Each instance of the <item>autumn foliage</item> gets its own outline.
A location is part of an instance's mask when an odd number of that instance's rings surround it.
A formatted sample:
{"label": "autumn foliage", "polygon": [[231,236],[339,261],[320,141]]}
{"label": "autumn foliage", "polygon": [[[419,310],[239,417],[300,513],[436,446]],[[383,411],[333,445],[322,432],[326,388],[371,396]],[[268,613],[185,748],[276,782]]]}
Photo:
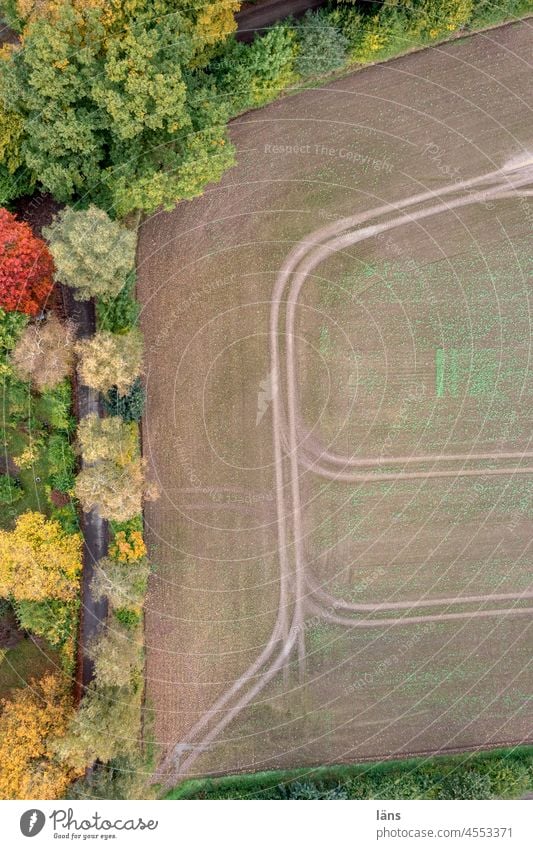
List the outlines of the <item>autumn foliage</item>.
{"label": "autumn foliage", "polygon": [[76,480],[75,492],[84,510],[88,511],[96,507],[101,517],[118,521],[128,520],[141,513],[143,493],[147,498],[152,496],[144,480],[144,464],[140,457],[138,444],[137,429],[134,423],[127,424],[118,417],[99,418],[94,413],[80,420],[78,431],[78,437],[84,462],[82,470]]}
{"label": "autumn foliage", "polygon": [[51,743],[64,735],[73,716],[72,702],[63,678],[55,674],[47,674],[39,681],[32,681],[24,688],[16,691],[11,701],[0,701],[0,799],[50,799],[63,798],[70,783],[79,773],[63,762],[52,752]]}
{"label": "autumn foliage", "polygon": [[103,392],[107,392],[115,386],[121,395],[125,395],[133,383],[140,375],[142,366],[142,351],[143,345],[141,333],[135,328],[128,332],[121,334],[116,334],[105,332],[96,333],[93,337],[79,341],[75,347],[80,359],[78,369],[82,381],[88,386]]}
{"label": "autumn foliage", "polygon": [[55,386],[71,373],[73,364],[73,352],[74,326],[70,323],[63,323],[52,313],[45,321],[30,324],[24,331],[18,341],[12,356],[12,362],[19,377],[31,381],[40,392]]}
{"label": "autumn foliage", "polygon": [[14,531],[0,531],[0,596],[8,596],[18,601],[43,601],[47,599],[71,600],[76,596],[81,568],[81,556],[82,542],[79,534],[67,534],[56,520],[48,520],[43,514],[29,511],[19,516]]}
{"label": "autumn foliage", "polygon": [[0,306],[7,311],[15,310],[31,315],[38,314],[52,290],[54,267],[51,255],[43,241],[34,236],[29,225],[16,219],[8,210],[0,208]]}
{"label": "autumn foliage", "polygon": [[109,553],[113,559],[121,563],[131,563],[136,562],[144,558],[147,553],[141,530],[130,529],[126,530],[120,530],[116,532],[113,543],[110,547]]}

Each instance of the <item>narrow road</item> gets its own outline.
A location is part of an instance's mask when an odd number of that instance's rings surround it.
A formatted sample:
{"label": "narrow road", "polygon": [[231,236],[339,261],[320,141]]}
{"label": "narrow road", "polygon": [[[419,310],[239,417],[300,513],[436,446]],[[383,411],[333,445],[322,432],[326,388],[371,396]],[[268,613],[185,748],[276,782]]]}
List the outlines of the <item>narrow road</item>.
{"label": "narrow road", "polygon": [[267,0],[257,6],[251,5],[241,10],[236,16],[238,28],[237,37],[239,41],[251,41],[256,33],[272,25],[277,22],[290,16],[298,17],[304,14],[308,9],[315,9],[324,5],[324,0],[275,0]]}

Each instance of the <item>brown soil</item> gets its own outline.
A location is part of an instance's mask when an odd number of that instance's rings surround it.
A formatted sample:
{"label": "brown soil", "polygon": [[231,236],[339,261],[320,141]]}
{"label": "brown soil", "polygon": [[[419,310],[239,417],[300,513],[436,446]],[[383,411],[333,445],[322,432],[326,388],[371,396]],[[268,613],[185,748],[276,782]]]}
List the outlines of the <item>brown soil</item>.
{"label": "brown soil", "polygon": [[156,565],[147,609],[148,694],[156,712],[156,736],[168,754],[160,772],[170,783],[179,774],[258,769],[485,745],[526,739],[532,722],[526,704],[530,591],[527,566],[531,516],[530,372],[524,254],[529,208],[523,196],[530,171],[500,171],[506,161],[528,149],[531,96],[524,61],[530,32],[522,23],[377,66],[242,117],[232,127],[240,164],[202,198],[144,223],[139,254],[139,285],[147,347],[147,409],[143,437],[145,454],[164,494],[146,510],[147,535]]}

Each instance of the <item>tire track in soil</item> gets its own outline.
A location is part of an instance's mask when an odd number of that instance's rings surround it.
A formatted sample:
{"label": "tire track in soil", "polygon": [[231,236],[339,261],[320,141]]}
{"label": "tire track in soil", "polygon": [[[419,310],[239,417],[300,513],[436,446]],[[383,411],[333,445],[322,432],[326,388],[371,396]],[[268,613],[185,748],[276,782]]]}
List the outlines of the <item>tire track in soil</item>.
{"label": "tire track in soil", "polygon": [[[311,599],[316,594],[316,577],[306,577],[302,537],[302,513],[299,488],[299,467],[335,480],[351,482],[477,475],[531,473],[531,468],[432,470],[425,472],[399,472],[379,476],[336,473],[317,461],[317,456],[344,467],[367,465],[371,458],[345,458],[323,449],[316,437],[307,447],[312,459],[300,451],[301,421],[297,407],[298,400],[294,324],[298,295],[311,271],[327,257],[344,248],[397,227],[471,204],[491,200],[530,196],[531,192],[525,189],[533,180],[533,165],[530,159],[507,164],[501,169],[433,191],[419,193],[401,202],[388,204],[360,213],[319,229],[296,245],[288,255],[279,272],[273,292],[269,331],[271,362],[274,386],[281,386],[280,354],[278,345],[279,325],[283,294],[293,276],[286,313],[287,425],[285,421],[280,392],[274,392],[272,401],[274,458],[280,575],[280,594],[277,619],[269,641],[257,659],[211,707],[164,759],[155,775],[168,787],[184,776],[200,755],[289,661],[293,648],[297,645],[301,680],[305,671],[305,613],[309,611],[334,624],[360,628],[395,626],[413,623],[532,613],[533,608],[508,608],[374,620],[356,620],[334,615]],[[287,556],[287,531],[285,521],[286,515],[292,515],[295,558],[292,620],[288,626],[289,574]],[[384,223],[361,227],[366,222],[443,197],[467,191],[483,183],[489,186],[471,194],[435,204],[389,220]],[[509,459],[533,455],[524,451],[489,455],[437,455],[430,458],[432,463],[456,459]],[[258,674],[258,679],[198,742],[193,742],[225,707]],[[284,491],[284,447],[290,461],[292,509],[286,510]],[[411,609],[452,603],[450,599],[423,600],[404,603]],[[508,598],[510,594],[469,597],[470,601],[496,601]],[[344,609],[354,610],[348,603],[325,594],[332,603]],[[396,458],[398,462],[426,462],[426,454],[423,459]],[[284,643],[275,658],[270,661],[280,640]],[[192,752],[181,764],[180,757],[184,750]],[[310,590],[311,600],[304,603],[306,589]],[[516,594],[515,599],[533,597],[529,594]],[[374,610],[392,609],[376,603]]]}

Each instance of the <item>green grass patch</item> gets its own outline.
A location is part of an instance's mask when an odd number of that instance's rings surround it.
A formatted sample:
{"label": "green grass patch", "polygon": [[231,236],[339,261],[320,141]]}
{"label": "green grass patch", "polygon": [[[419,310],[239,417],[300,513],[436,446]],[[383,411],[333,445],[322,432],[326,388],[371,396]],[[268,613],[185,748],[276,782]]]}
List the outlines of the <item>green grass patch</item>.
{"label": "green grass patch", "polygon": [[[10,467],[9,487],[4,479],[0,504],[0,526],[11,529],[18,515],[29,510],[41,512],[58,519],[68,530],[77,530],[77,517],[74,503],[69,500],[74,483],[76,459],[71,443],[75,423],[71,414],[71,388],[68,381],[64,381],[54,388],[39,395],[31,391],[30,385],[18,379],[7,366],[0,378],[0,392],[3,436],[2,453],[15,467]],[[65,495],[65,504],[55,506],[52,494],[54,490]]]}
{"label": "green grass patch", "polygon": [[185,781],[163,797],[168,800],[191,799],[330,799],[463,799],[520,798],[533,784],[533,745],[490,751],[388,761],[364,764],[326,766]]}
{"label": "green grass patch", "polygon": [[38,645],[28,638],[24,638],[13,648],[0,650],[0,698],[8,698],[13,690],[23,687],[32,679],[39,679],[48,671],[56,671],[60,666],[60,662],[56,653],[49,647],[44,647],[42,643]]}

